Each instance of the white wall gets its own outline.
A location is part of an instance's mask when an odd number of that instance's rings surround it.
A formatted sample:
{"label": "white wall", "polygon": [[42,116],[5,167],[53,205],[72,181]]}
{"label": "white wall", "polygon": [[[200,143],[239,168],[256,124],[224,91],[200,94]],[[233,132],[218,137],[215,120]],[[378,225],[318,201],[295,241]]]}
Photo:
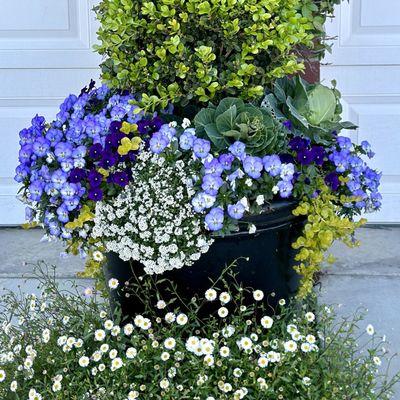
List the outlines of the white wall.
{"label": "white wall", "polygon": [[70,93],[76,93],[92,78],[98,78],[99,57],[90,50],[96,38],[96,24],[91,10],[95,0],[22,0],[13,1],[0,0],[0,212],[0,225],[21,223],[24,219],[24,208],[15,198],[17,186],[13,180],[18,151],[18,131],[25,127],[36,113],[42,114],[47,118],[54,118],[59,104]]}
{"label": "white wall", "polygon": [[328,82],[333,79],[337,79],[338,87],[343,95],[346,117],[357,124],[360,128],[350,136],[357,141],[368,140],[372,144],[376,154],[372,164],[383,172],[382,187],[384,198],[382,212],[366,216],[370,222],[400,222],[400,0],[350,0],[350,2],[343,1],[342,5],[336,10],[336,18],[326,26],[328,34],[338,38],[333,47],[333,53],[327,56],[325,61],[331,64],[322,67],[321,77]]}

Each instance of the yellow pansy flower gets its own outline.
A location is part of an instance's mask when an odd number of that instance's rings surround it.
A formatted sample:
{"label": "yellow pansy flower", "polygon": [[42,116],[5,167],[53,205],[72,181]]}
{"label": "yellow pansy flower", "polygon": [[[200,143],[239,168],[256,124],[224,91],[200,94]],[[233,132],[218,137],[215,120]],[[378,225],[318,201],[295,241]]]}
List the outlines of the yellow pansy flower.
{"label": "yellow pansy flower", "polygon": [[136,132],[137,130],[137,124],[131,124],[125,121],[122,124],[122,128],[121,126],[120,131],[126,134],[128,134],[132,132]]}
{"label": "yellow pansy flower", "polygon": [[121,144],[118,148],[118,154],[122,155],[126,155],[129,151],[138,149],[141,142],[141,140],[139,137],[135,137],[131,139],[125,137],[121,139]]}

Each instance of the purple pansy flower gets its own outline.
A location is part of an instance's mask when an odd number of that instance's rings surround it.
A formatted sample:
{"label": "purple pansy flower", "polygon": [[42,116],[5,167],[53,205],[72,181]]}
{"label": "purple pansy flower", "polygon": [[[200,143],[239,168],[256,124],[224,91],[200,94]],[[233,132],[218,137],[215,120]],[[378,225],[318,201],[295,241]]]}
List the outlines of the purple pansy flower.
{"label": "purple pansy flower", "polygon": [[188,150],[192,148],[196,137],[195,134],[195,129],[193,128],[189,128],[184,131],[179,138],[179,144],[182,150]]}
{"label": "purple pansy flower", "polygon": [[313,146],[311,150],[313,160],[316,164],[320,166],[324,163],[325,151],[323,147],[321,146]]}
{"label": "purple pansy flower", "polygon": [[330,172],[324,179],[326,184],[334,191],[335,191],[339,188],[340,184],[339,178],[337,173],[335,172]]}
{"label": "purple pansy flower", "polygon": [[100,188],[96,187],[89,190],[88,194],[88,198],[89,200],[98,201],[102,200],[103,196],[103,192]]}
{"label": "purple pansy flower", "polygon": [[50,143],[47,139],[43,137],[38,137],[33,143],[32,147],[34,154],[35,154],[39,157],[41,157],[45,156],[50,149]]}
{"label": "purple pansy flower", "polygon": [[200,192],[194,196],[191,202],[192,205],[195,212],[200,212],[204,211],[204,209],[212,207],[216,200],[216,197],[203,192]]}
{"label": "purple pansy flower", "polygon": [[303,138],[299,136],[295,136],[289,141],[289,145],[292,150],[298,152],[302,150],[307,149],[310,143],[309,139]]}
{"label": "purple pansy flower", "polygon": [[92,145],[89,150],[89,157],[94,160],[99,160],[101,157],[103,152],[103,148],[101,144],[100,143],[96,143]]}
{"label": "purple pansy flower", "polygon": [[103,175],[97,171],[93,169],[89,172],[88,177],[88,178],[90,185],[90,187],[93,188],[100,186],[100,183],[101,185],[103,179]]}
{"label": "purple pansy flower", "polygon": [[214,158],[210,160],[206,160],[204,164],[205,172],[207,174],[221,175],[224,169],[223,167],[218,160],[219,159]]}
{"label": "purple pansy flower", "polygon": [[56,144],[55,148],[54,153],[58,160],[59,161],[61,162],[71,157],[72,155],[72,151],[73,149],[71,143],[65,142],[60,142]]}
{"label": "purple pansy flower", "polygon": [[232,164],[234,160],[234,155],[232,154],[221,154],[218,159],[224,170],[230,170],[232,166]]}
{"label": "purple pansy flower", "polygon": [[125,187],[129,182],[129,176],[127,172],[123,171],[119,171],[111,175],[112,182],[122,187]]}
{"label": "purple pansy flower", "polygon": [[277,185],[279,189],[279,193],[282,198],[288,198],[292,194],[293,186],[291,183],[292,182],[282,180],[277,183]]}
{"label": "purple pansy flower", "polygon": [[104,150],[106,151],[103,151],[101,159],[99,163],[100,166],[105,169],[108,169],[113,166],[118,162],[118,156],[110,151]]}
{"label": "purple pansy flower", "polygon": [[72,183],[76,183],[80,182],[86,178],[86,174],[87,175],[85,170],[81,168],[74,168],[70,171],[69,176],[69,181]]}

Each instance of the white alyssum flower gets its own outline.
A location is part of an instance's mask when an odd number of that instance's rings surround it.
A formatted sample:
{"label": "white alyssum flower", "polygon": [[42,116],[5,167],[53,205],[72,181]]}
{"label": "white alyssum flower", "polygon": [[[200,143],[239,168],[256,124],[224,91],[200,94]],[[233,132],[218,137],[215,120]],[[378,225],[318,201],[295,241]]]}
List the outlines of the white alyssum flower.
{"label": "white alyssum flower", "polygon": [[173,163],[167,162],[163,156],[154,154],[148,151],[142,151],[137,158],[137,162],[132,169],[132,182],[115,198],[108,202],[104,200],[96,203],[94,226],[92,233],[94,238],[101,238],[107,250],[117,253],[122,260],[136,260],[143,264],[146,273],[152,274],[192,265],[204,253],[208,251],[213,239],[202,233],[203,216],[199,213],[195,213],[191,203],[194,192],[192,178],[195,172],[192,162],[185,163],[181,160]]}

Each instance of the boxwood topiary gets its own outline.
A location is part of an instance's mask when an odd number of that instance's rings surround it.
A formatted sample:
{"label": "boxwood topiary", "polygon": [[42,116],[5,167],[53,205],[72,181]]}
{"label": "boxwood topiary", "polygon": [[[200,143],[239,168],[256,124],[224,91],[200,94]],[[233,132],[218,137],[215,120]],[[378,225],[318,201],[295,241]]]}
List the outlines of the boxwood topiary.
{"label": "boxwood topiary", "polygon": [[95,49],[105,58],[101,65],[103,79],[113,87],[132,90],[141,94],[143,103],[148,107],[158,105],[165,106],[169,101],[181,105],[203,103],[213,100],[217,102],[228,95],[248,100],[259,98],[263,93],[263,88],[276,78],[295,73],[303,68],[293,51],[298,46],[312,47],[315,34],[312,12],[305,5],[314,4],[312,0],[104,0],[95,8],[101,25],[98,32],[100,43]]}

